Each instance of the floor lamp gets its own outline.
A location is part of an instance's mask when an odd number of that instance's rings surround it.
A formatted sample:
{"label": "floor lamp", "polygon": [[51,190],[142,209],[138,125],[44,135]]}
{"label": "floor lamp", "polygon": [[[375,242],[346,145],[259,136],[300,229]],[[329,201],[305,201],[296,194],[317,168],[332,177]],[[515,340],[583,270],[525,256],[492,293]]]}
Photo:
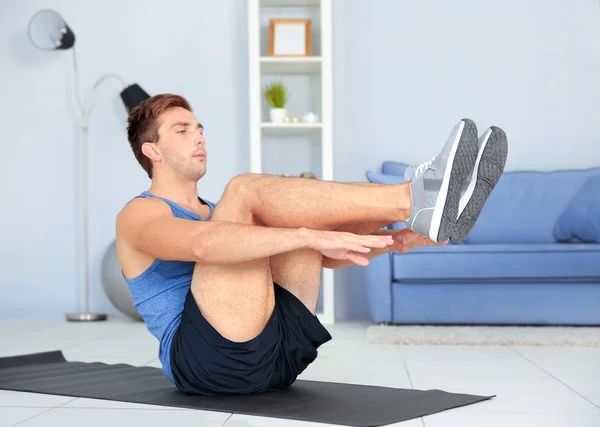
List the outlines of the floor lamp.
{"label": "floor lamp", "polygon": [[44,51],[61,50],[72,50],[76,97],[81,113],[82,146],[81,151],[82,171],[81,184],[82,192],[81,196],[82,210],[82,238],[84,281],[84,302],[85,308],[83,312],[66,313],[67,321],[98,321],[107,319],[107,315],[103,313],[89,313],[89,267],[88,238],[88,187],[87,165],[88,133],[89,119],[95,104],[97,87],[105,80],[111,78],[118,80],[122,85],[121,98],[128,112],[144,100],[150,97],[138,84],[128,85],[120,76],[113,74],[108,74],[101,77],[96,81],[93,87],[93,97],[91,105],[86,109],[79,95],[79,89],[78,72],[75,45],[75,35],[60,14],[53,10],[44,9],[38,12],[31,18],[28,28],[29,37],[34,46]]}

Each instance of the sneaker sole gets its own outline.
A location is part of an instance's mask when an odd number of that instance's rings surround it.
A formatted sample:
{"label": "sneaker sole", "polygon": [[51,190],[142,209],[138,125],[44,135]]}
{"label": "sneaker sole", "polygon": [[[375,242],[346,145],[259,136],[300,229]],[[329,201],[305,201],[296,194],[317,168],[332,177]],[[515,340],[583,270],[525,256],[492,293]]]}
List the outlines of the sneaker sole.
{"label": "sneaker sole", "polygon": [[[508,144],[506,135],[504,131],[496,126],[492,126],[489,133],[489,137],[484,141],[480,151],[480,155],[469,186],[465,195],[468,201],[460,214],[454,231],[450,237],[451,241],[456,242],[464,239],[473,229],[487,200],[498,182],[504,170],[507,158],[508,150]],[[472,196],[468,198],[468,191],[472,191]]]}
{"label": "sneaker sole", "polygon": [[461,130],[457,134],[451,151],[446,170],[451,172],[445,174],[435,206],[429,231],[429,239],[438,242],[448,241],[454,231],[463,184],[466,178],[472,174],[478,153],[478,134],[476,125],[472,120],[464,118]]}
{"label": "sneaker sole", "polygon": [[474,192],[477,181],[479,167],[483,154],[487,152],[488,143],[493,132],[492,128],[488,128],[480,138],[478,150],[478,154],[473,171],[469,180],[469,184],[463,195],[460,200],[458,209],[457,218],[459,218],[466,206],[466,205],[471,198]]}

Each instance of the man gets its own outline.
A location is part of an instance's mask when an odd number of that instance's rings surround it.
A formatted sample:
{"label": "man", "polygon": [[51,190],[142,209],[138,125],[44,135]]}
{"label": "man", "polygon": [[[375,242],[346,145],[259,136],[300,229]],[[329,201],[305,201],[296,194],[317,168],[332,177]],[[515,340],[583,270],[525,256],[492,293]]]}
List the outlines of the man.
{"label": "man", "polygon": [[[392,251],[404,252],[424,245],[443,244],[451,237],[457,223],[459,200],[465,181],[475,168],[478,150],[477,131],[473,122],[465,118],[457,125],[443,151],[433,159],[415,170],[409,182],[396,185],[350,184],[256,174],[240,174],[229,182],[218,204],[199,198],[196,185],[206,172],[207,148],[202,128],[185,98],[164,93],[150,98],[131,111],[128,123],[128,138],[135,156],[152,181],[150,188],[129,202],[117,216],[116,233],[118,256],[136,307],[150,332],[160,341],[159,357],[166,375],[181,391],[196,394],[238,394],[264,392],[289,387],[300,373],[316,358],[318,347],[332,338],[315,316],[322,268],[338,268],[349,265],[367,265],[370,258]],[[478,215],[468,202],[464,210],[470,212],[462,227],[470,230]],[[404,221],[409,228],[395,231],[379,229],[397,221]]]}

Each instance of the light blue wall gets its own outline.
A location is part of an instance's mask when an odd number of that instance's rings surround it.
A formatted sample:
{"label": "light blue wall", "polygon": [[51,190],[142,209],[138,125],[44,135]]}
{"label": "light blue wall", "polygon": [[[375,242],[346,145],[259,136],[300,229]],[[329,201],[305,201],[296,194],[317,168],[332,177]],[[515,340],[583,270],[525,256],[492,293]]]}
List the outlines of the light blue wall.
{"label": "light blue wall", "polygon": [[[467,115],[483,129],[493,123],[505,128],[511,142],[507,169],[546,169],[597,165],[600,158],[600,105],[600,9],[596,1],[529,0],[481,1],[474,0],[403,2],[392,0],[334,0],[335,178],[341,181],[363,181],[365,169],[375,169],[387,158],[417,164],[434,155],[456,121]],[[0,181],[3,208],[0,217],[0,317],[59,314],[78,309],[78,230],[72,223],[79,220],[77,152],[79,137],[70,52],[47,53],[34,50],[24,33],[29,19],[38,9],[49,7],[60,11],[76,33],[82,93],[89,99],[91,85],[104,73],[118,73],[129,82],[136,81],[151,93],[176,92],[189,98],[207,129],[210,169],[198,187],[205,197],[216,200],[230,177],[249,169],[246,9],[244,0],[204,0],[75,2],[66,0],[0,2],[0,38],[6,48],[0,50],[0,75],[3,81],[0,108],[4,132]],[[90,252],[92,263],[92,310],[118,314],[101,290],[99,267],[102,254],[114,236],[114,216],[128,199],[149,184],[133,157],[125,138],[125,112],[118,97],[119,84],[110,80],[100,87],[90,130]],[[354,318],[368,318],[361,268],[351,268],[336,273],[341,315]]]}

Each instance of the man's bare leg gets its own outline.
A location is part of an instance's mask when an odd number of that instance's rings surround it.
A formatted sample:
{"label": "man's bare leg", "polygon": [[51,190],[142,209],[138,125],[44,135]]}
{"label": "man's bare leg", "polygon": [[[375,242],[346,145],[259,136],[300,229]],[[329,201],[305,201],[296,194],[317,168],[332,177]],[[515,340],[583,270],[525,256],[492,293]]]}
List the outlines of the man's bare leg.
{"label": "man's bare leg", "polygon": [[[274,294],[273,280],[269,257],[248,262],[228,265],[225,266],[197,263],[192,277],[191,292],[202,314],[211,325],[223,336],[231,341],[242,342],[247,341],[257,336],[264,328],[273,311],[275,299]],[[216,221],[223,221],[254,225],[261,224],[255,218],[251,212],[244,208],[229,186],[213,212],[212,219]]]}
{"label": "man's bare leg", "polygon": [[[304,227],[318,229],[337,229],[341,231],[354,231],[358,234],[366,234],[408,216],[403,206],[410,204],[405,193],[409,189],[405,185],[389,186],[366,183],[356,183],[344,184],[298,178],[279,177],[268,175],[244,174],[233,179],[227,187],[226,194],[218,205],[223,206],[241,205],[232,209],[236,211],[243,210],[252,213],[248,218],[242,218],[242,222],[260,225],[283,227]],[[237,329],[235,336],[228,333],[240,319],[230,318],[230,325],[226,325],[219,331],[234,340],[247,340],[257,335],[262,330],[272,311],[274,304],[273,281],[294,294],[314,315],[318,303],[324,255],[317,251],[306,249],[277,255],[270,258],[268,265],[271,275],[264,273],[265,264],[261,261],[256,263],[249,270],[248,265],[236,266],[235,270],[226,268],[230,278],[242,274],[244,283],[246,275],[257,276],[265,286],[251,297],[245,293],[232,298],[242,300],[244,306],[267,308],[260,312],[247,312],[243,306],[234,307],[234,312],[243,313],[258,322],[245,323],[244,331]],[[208,319],[218,331],[220,318],[228,316],[219,311],[211,318],[208,314]],[[240,223],[240,218],[222,217],[218,211],[213,214],[214,220],[231,220]],[[207,278],[206,266],[197,267],[199,277]],[[342,190],[353,194],[339,194]],[[373,218],[379,218],[380,222],[373,222]],[[236,202],[232,203],[231,196],[235,197]],[[214,273],[220,269],[210,268]],[[254,266],[261,272],[255,273]],[[215,274],[215,281],[221,281]],[[247,290],[256,288],[250,285]],[[355,199],[358,206],[353,205]]]}
{"label": "man's bare leg", "polygon": [[311,313],[316,314],[317,305],[321,283],[321,275],[323,264],[323,256],[320,252],[309,249],[304,250],[298,250],[287,253],[277,255],[270,258],[270,263],[273,280],[279,285],[287,290],[299,299],[307,308]]}
{"label": "man's bare leg", "polygon": [[[318,229],[332,229],[343,223],[378,220],[389,223],[400,220],[407,215],[405,206],[410,206],[407,186],[367,185],[368,186],[335,183],[297,178],[288,178],[266,175],[244,174],[233,179],[228,185],[212,216],[213,220],[282,227],[304,227]],[[240,264],[221,266],[198,264],[195,269],[191,287],[193,295],[202,313],[215,329],[231,341],[246,341],[258,335],[270,317],[274,306],[274,281],[291,291],[308,307],[315,307],[323,255],[315,251],[305,250]],[[310,264],[310,273],[305,280],[299,280],[306,270],[291,269],[292,264]],[[318,277],[317,286],[313,277]]]}
{"label": "man's bare leg", "polygon": [[[246,341],[255,337],[261,332],[272,313],[274,305],[274,281],[298,297],[314,313],[319,292],[320,279],[323,257],[320,252],[311,250],[301,250],[244,263],[224,266],[203,264],[196,265],[191,285],[191,291],[200,310],[207,320],[220,334],[233,341]],[[270,212],[258,209],[255,213],[254,208],[261,205],[254,196],[253,181],[262,180],[262,176],[250,175],[242,175],[229,183],[221,200],[213,213],[212,220],[234,222],[253,225],[270,225]],[[308,216],[313,220],[291,226],[297,228],[309,225],[317,229],[327,229],[329,222],[319,223],[320,212],[313,212]],[[396,215],[394,208],[382,208],[383,215]],[[299,178],[297,184],[301,189],[308,180]],[[275,209],[275,215],[285,215],[285,209]],[[291,209],[303,209],[297,202]],[[296,212],[296,218],[303,218],[302,212]],[[276,190],[272,197],[280,197]]]}
{"label": "man's bare leg", "polygon": [[284,177],[262,174],[242,174],[232,179],[228,186],[235,188],[237,197],[243,199],[245,206],[265,225],[275,227],[303,227],[317,229],[333,229],[342,224],[368,222],[384,222],[388,224],[409,218],[411,211],[411,197],[409,184],[386,185],[366,183],[359,185],[308,179]]}

